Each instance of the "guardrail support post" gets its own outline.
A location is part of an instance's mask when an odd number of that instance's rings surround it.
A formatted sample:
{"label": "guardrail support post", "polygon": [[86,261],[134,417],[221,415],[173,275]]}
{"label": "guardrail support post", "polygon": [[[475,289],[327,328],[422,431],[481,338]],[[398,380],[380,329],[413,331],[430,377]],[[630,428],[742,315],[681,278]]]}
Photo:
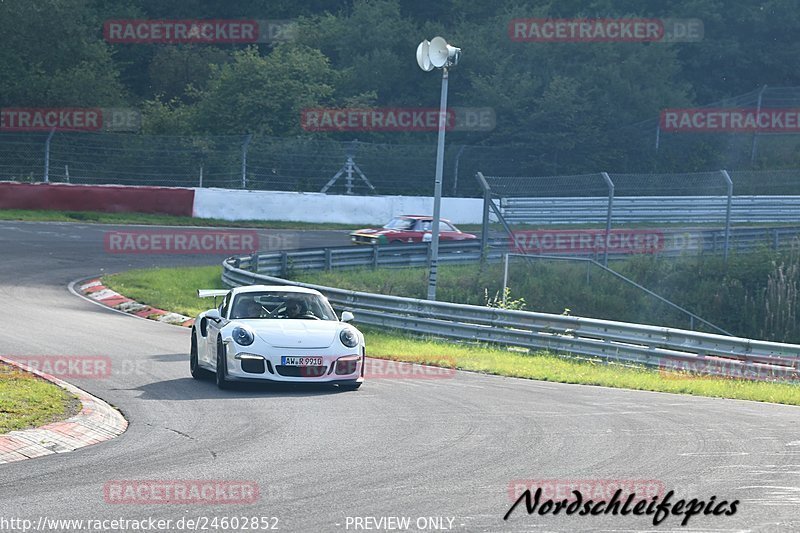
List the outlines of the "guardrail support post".
{"label": "guardrail support post", "polygon": [[330,248],[325,248],[325,271],[331,271],[332,269],[332,252]]}
{"label": "guardrail support post", "polygon": [[281,276],[283,277],[287,276],[288,270],[288,255],[286,251],[282,251],[281,254]]}
{"label": "guardrail support post", "polygon": [[377,244],[373,244],[372,249],[372,263],[373,269],[374,269],[378,268],[379,250],[378,246]]}
{"label": "guardrail support post", "polygon": [[257,273],[259,272],[259,256],[258,252],[253,252],[251,255],[251,266],[252,272]]}

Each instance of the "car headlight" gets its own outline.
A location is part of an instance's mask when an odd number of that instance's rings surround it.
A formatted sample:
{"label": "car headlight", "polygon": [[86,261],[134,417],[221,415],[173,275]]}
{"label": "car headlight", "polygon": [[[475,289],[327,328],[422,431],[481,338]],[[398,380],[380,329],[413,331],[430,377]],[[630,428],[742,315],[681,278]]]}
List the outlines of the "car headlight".
{"label": "car headlight", "polygon": [[253,333],[249,330],[240,326],[236,326],[232,331],[232,337],[234,341],[238,344],[242,346],[247,346],[251,345],[254,341],[254,337]]}
{"label": "car headlight", "polygon": [[340,333],[340,339],[343,345],[350,348],[357,346],[358,342],[358,336],[354,330],[348,328],[344,328]]}

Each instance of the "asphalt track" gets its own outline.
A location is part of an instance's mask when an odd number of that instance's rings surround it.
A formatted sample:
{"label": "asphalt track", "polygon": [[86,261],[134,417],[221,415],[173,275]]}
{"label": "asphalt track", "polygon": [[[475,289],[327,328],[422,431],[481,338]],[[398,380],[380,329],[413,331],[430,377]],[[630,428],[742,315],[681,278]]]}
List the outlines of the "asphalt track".
{"label": "asphalt track", "polygon": [[[414,531],[574,531],[578,530],[627,531],[800,531],[800,409],[787,406],[529,381],[459,372],[451,379],[373,379],[356,392],[249,385],[219,392],[211,381],[197,382],[188,375],[188,330],[123,315],[97,306],[67,292],[68,282],[97,274],[153,265],[219,264],[221,256],[107,254],[103,247],[103,233],[115,227],[83,224],[0,222],[0,353],[10,357],[36,355],[86,355],[111,357],[113,373],[105,378],[70,380],[121,409],[131,425],[118,439],[72,452],[0,466],[0,531],[21,531],[19,519],[31,519],[33,527],[54,519],[180,519],[224,517],[278,517],[277,530],[325,532],[377,530],[377,522],[355,522],[352,517],[409,517]],[[651,516],[527,515],[521,505],[506,522],[502,518],[510,506],[509,483],[522,479],[549,480],[655,480],[680,499],[740,500],[735,516],[694,516],[684,528],[674,515],[654,527]],[[118,480],[240,480],[258,485],[259,497],[254,503],[176,504],[108,504],[103,486]],[[293,248],[345,243],[344,232],[274,232]],[[420,517],[448,517],[439,528],[418,529]],[[44,531],[82,530],[52,526]]]}

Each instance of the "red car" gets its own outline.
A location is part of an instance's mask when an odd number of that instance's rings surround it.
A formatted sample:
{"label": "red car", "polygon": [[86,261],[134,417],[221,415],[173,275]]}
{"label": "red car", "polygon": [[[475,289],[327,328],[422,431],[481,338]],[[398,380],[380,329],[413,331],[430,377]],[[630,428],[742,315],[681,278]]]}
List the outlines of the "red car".
{"label": "red car", "polygon": [[[351,239],[354,244],[394,244],[430,242],[433,222],[433,216],[411,215],[402,215],[394,218],[380,229],[360,229],[350,233]],[[462,232],[446,219],[440,219],[439,229],[440,233],[439,237],[441,241],[456,241],[477,239],[476,235]]]}

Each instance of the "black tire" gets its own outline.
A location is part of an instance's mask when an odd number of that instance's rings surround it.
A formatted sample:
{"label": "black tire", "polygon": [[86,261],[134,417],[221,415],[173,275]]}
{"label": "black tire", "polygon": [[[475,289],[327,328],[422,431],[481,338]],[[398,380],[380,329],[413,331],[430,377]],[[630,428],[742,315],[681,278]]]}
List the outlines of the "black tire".
{"label": "black tire", "polygon": [[191,333],[190,361],[190,370],[191,376],[195,379],[200,379],[205,376],[203,370],[199,367],[198,358],[198,349],[196,337],[196,332],[194,328],[192,328]]}
{"label": "black tire", "polygon": [[217,345],[216,370],[215,377],[216,384],[218,388],[223,390],[229,388],[230,385],[225,376],[226,372],[225,357],[225,351],[222,342],[218,340]]}

